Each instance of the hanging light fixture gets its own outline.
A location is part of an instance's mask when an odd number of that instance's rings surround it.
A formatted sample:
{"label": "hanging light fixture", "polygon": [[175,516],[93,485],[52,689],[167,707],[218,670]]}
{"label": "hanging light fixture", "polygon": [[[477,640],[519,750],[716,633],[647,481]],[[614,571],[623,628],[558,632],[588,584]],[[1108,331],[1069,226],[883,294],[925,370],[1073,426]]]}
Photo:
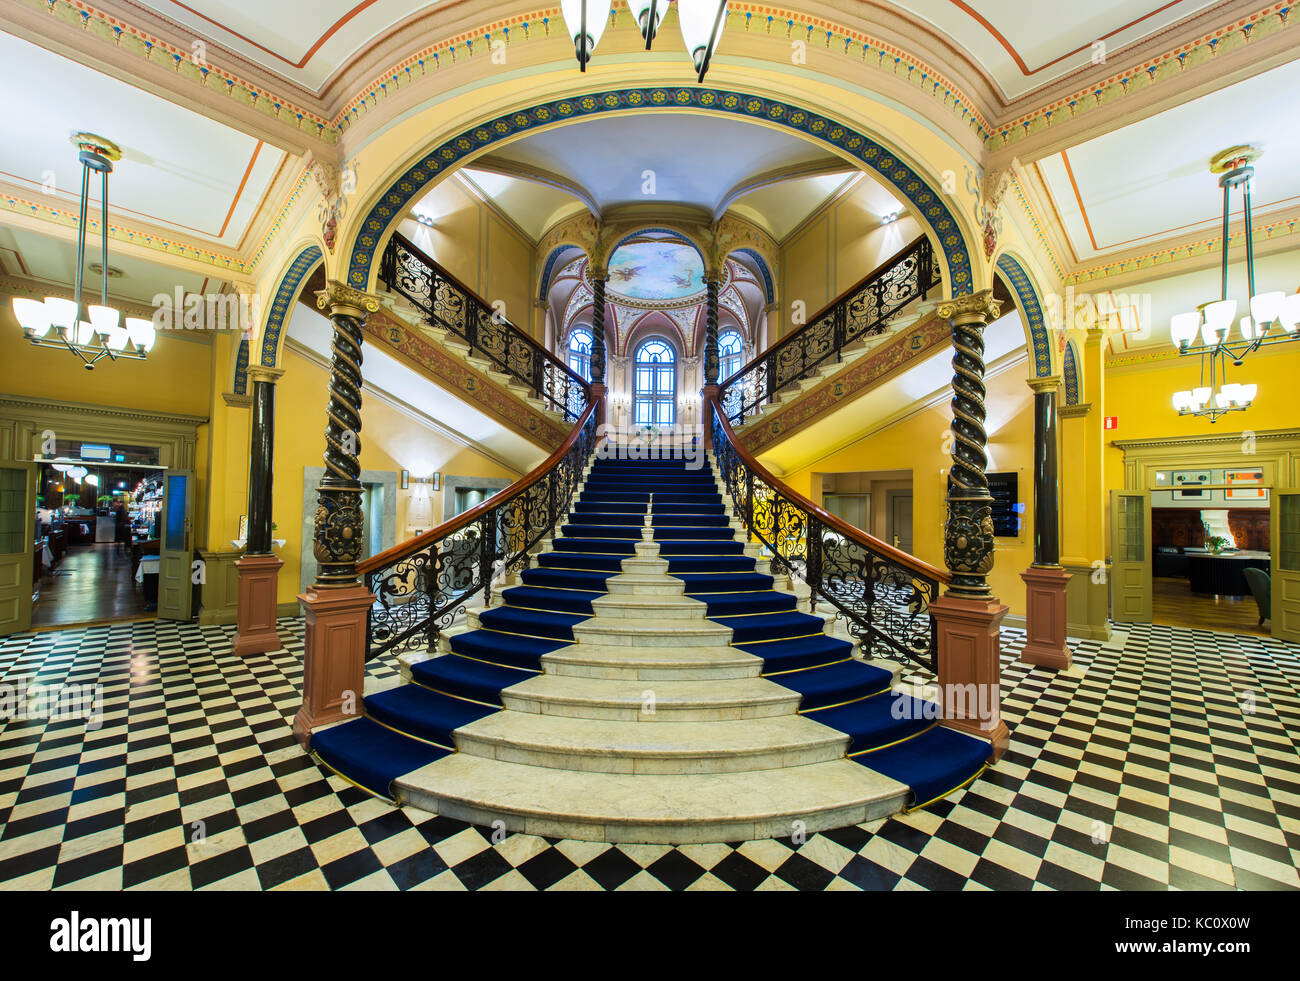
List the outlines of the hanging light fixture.
{"label": "hanging light fixture", "polygon": [[[77,355],[88,370],[105,357],[114,360],[121,358],[144,360],[157,338],[152,321],[141,318],[127,318],[123,324],[120,312],[108,304],[108,177],[114,162],[121,159],[121,150],[111,141],[87,132],[73,134],[72,141],[80,150],[79,159],[83,166],[78,227],[78,241],[73,299],[48,296],[43,301],[16,297],[11,301],[17,321],[29,340],[36,346],[63,348]],[[93,170],[101,175],[101,288],[100,305],[84,306],[82,293],[89,200],[90,175]]]}
{"label": "hanging light fixture", "polygon": [[[1180,356],[1201,357],[1201,384],[1194,389],[1173,393],[1173,405],[1180,415],[1206,416],[1213,424],[1221,414],[1250,407],[1259,387],[1226,382],[1228,360],[1240,368],[1245,357],[1261,347],[1300,338],[1300,294],[1289,295],[1279,291],[1256,293],[1250,184],[1260,151],[1254,146],[1244,145],[1223,150],[1211,160],[1210,171],[1219,176],[1219,186],[1223,188],[1221,298],[1200,304],[1196,310],[1175,314],[1170,323],[1171,339]],[[1235,187],[1242,190],[1249,311],[1237,325],[1241,338],[1232,336],[1239,302],[1228,298],[1228,274],[1230,231],[1230,193]]]}
{"label": "hanging light fixture", "polygon": [[[703,82],[713,55],[725,26],[727,5],[726,0],[677,0],[678,16],[685,45],[693,61],[699,82]],[[573,39],[580,70],[584,71],[610,17],[611,3],[600,0],[562,0],[561,7],[565,22]],[[669,0],[628,0],[628,6],[645,40],[646,50],[650,50],[667,10]]]}
{"label": "hanging light fixture", "polygon": [[580,66],[580,70],[584,72],[593,52],[601,37],[609,20],[612,6],[609,0],[562,0],[561,7],[563,16],[574,41],[576,54]]}
{"label": "hanging light fixture", "polygon": [[669,0],[628,0],[628,5],[634,19],[639,25],[642,35],[645,39],[645,49],[650,50],[668,7]]}
{"label": "hanging light fixture", "polygon": [[698,82],[703,82],[718,42],[725,26],[726,0],[677,0],[679,20],[684,41],[698,73]]}

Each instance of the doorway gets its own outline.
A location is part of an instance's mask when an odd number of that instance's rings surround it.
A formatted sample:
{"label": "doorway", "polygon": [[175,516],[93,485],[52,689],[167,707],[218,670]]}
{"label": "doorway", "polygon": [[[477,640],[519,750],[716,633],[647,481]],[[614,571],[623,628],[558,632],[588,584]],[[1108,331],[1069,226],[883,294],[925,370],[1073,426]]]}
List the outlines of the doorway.
{"label": "doorway", "polygon": [[909,554],[913,552],[913,494],[909,491],[886,491],[887,511],[886,540],[896,548]]}

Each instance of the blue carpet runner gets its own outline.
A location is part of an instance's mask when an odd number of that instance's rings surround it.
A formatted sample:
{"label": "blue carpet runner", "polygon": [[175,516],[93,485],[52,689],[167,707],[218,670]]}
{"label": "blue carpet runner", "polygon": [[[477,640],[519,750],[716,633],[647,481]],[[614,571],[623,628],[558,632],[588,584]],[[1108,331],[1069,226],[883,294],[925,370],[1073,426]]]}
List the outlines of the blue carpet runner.
{"label": "blue carpet runner", "polygon": [[852,658],[852,644],[825,634],[823,618],[796,611],[796,596],[775,590],[773,577],[756,572],[756,562],[737,540],[710,467],[690,471],[683,461],[597,460],[552,547],[521,575],[522,584],[501,591],[502,606],[482,611],[479,628],[450,638],[451,654],[414,665],[413,682],[364,699],[364,717],[313,734],[311,749],[334,770],[374,794],[390,799],[393,779],[453,752],[455,729],[502,709],[501,690],[541,672],[541,656],[573,643],[572,627],[593,615],[592,600],[607,593],[606,579],[621,572],[622,560],[634,556],[647,513],[670,574],[684,581],[686,594],[706,604],[708,618],[733,629],[733,645],[763,659],[763,676],[802,695],[800,714],[850,735],[849,758],[910,786],[912,807],[923,806],[970,782],[982,769],[990,751],[987,743],[939,726],[923,701],[890,691],[891,673]]}

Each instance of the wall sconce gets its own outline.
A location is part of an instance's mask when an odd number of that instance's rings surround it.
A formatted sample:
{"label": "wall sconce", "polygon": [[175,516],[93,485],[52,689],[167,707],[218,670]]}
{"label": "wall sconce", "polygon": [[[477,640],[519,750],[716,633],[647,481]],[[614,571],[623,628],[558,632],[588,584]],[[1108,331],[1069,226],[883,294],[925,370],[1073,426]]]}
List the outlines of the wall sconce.
{"label": "wall sconce", "polygon": [[400,489],[404,490],[409,489],[409,471],[403,468],[400,472]]}

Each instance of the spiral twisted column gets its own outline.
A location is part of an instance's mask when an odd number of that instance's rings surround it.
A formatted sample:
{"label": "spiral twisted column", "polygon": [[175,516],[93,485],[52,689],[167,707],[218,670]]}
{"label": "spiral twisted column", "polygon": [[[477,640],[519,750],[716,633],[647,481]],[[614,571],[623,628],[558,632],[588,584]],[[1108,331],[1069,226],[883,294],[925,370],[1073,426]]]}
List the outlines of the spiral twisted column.
{"label": "spiral twisted column", "polygon": [[705,282],[706,290],[706,312],[704,362],[704,384],[706,386],[718,386],[720,369],[718,316],[719,294],[719,276],[711,272]]}
{"label": "spiral twisted column", "polygon": [[604,386],[606,373],[605,308],[606,272],[604,268],[592,268],[591,279],[593,290],[593,313],[592,332],[593,336],[591,358],[591,383]]}
{"label": "spiral twisted column", "polygon": [[318,503],[314,524],[314,555],[320,566],[315,586],[335,588],[359,585],[356,565],[362,558],[363,540],[360,471],[362,328],[366,314],[379,311],[379,299],[332,280],[317,296],[317,307],[327,312],[334,326],[327,415],[325,473],[318,487]]}
{"label": "spiral twisted column", "polygon": [[987,468],[986,399],[983,328],[999,316],[1001,305],[990,290],[949,300],[938,306],[937,317],[951,321],[953,338],[953,447],[945,529],[945,563],[954,575],[948,594],[973,599],[990,599],[992,594],[986,578],[994,563],[994,525],[986,472]]}

